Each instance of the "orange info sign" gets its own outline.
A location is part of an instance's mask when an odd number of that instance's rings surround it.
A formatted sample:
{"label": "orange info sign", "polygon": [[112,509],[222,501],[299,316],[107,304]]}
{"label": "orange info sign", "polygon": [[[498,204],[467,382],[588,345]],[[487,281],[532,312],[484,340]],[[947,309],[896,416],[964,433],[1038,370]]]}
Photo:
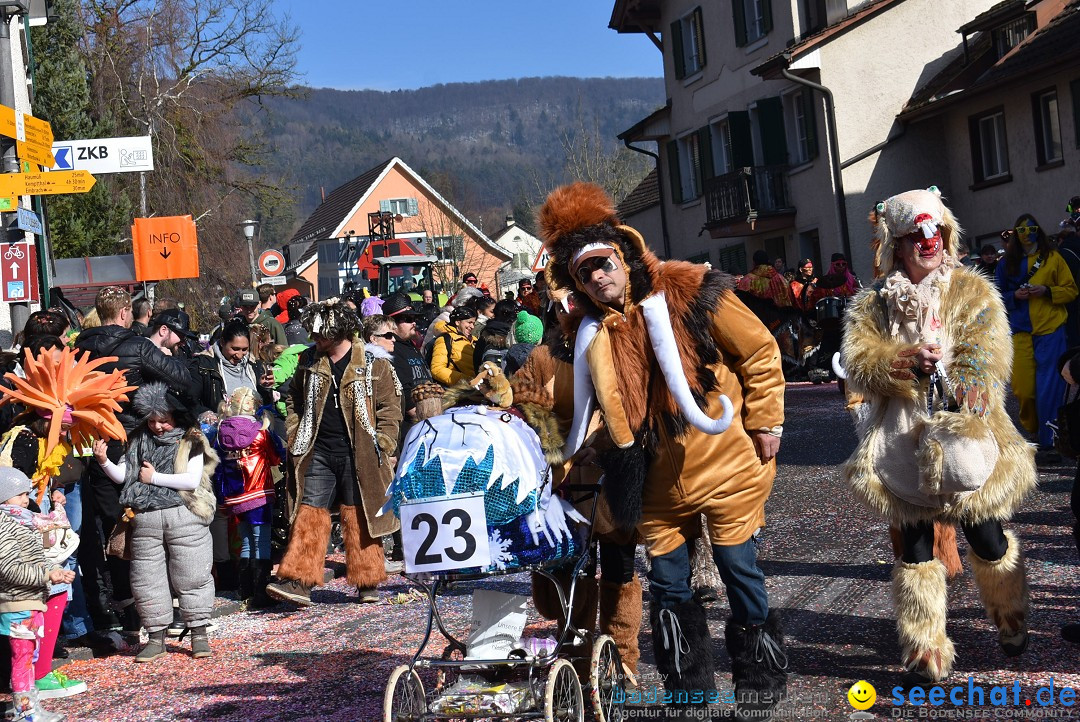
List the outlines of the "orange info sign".
{"label": "orange info sign", "polygon": [[198,248],[196,228],[191,215],[170,217],[136,218],[132,227],[133,249],[136,277],[140,281],[152,281],[168,279],[195,278],[199,276]]}

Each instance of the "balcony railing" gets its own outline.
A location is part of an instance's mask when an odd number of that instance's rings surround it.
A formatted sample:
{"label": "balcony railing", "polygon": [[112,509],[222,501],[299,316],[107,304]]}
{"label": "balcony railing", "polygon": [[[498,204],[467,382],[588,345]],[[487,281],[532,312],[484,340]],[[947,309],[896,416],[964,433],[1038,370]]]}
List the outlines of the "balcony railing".
{"label": "balcony railing", "polygon": [[745,167],[705,181],[704,188],[707,216],[707,226],[712,226],[740,222],[751,223],[761,217],[771,215],[793,214],[795,210],[791,202],[787,179],[787,165]]}

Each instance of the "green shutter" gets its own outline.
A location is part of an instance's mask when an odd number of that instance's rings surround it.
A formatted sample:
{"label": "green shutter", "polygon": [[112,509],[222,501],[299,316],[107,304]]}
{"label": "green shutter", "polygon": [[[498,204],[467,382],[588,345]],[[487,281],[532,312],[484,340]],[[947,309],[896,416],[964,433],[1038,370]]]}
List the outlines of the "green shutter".
{"label": "green shutter", "polygon": [[745,9],[743,3],[744,0],[732,0],[733,18],[736,42],[736,46],[741,47],[747,44]]}
{"label": "green shutter", "polygon": [[779,97],[761,99],[757,101],[757,114],[763,154],[763,161],[765,165],[782,165],[787,163],[788,153],[783,113],[782,102]]}
{"label": "green shutter", "polygon": [[703,68],[706,64],[706,56],[702,12],[700,5],[693,12],[693,28],[696,40],[700,67]]}
{"label": "green shutter", "polygon": [[750,126],[749,113],[745,111],[733,111],[728,114],[728,118],[731,143],[731,162],[733,170],[754,165],[752,140]]}
{"label": "green shutter", "polygon": [[764,34],[768,34],[773,28],[773,18],[771,8],[771,0],[762,0],[763,32]]}
{"label": "green shutter", "polygon": [[674,204],[681,204],[683,200],[682,197],[682,186],[680,177],[680,173],[677,141],[673,140],[667,143],[667,152],[672,200]]}
{"label": "green shutter", "polygon": [[972,158],[973,182],[976,184],[984,180],[984,172],[982,161],[981,146],[979,132],[979,119],[976,115],[969,118],[969,133],[970,147]]}
{"label": "green shutter", "polygon": [[1070,82],[1070,91],[1072,103],[1074,126],[1074,140],[1077,148],[1080,148],[1080,79]]}
{"label": "green shutter", "polygon": [[703,192],[702,163],[701,148],[699,140],[699,133],[689,135],[686,142],[692,153],[690,160],[693,167],[693,171],[692,175],[694,182],[694,198],[700,197]]}
{"label": "green shutter", "polygon": [[808,155],[807,160],[811,160],[817,157],[819,153],[816,129],[816,103],[814,97],[813,91],[806,88],[803,92],[804,120],[806,128]]}
{"label": "green shutter", "polygon": [[711,129],[709,125],[698,130],[698,139],[699,153],[701,161],[701,177],[703,181],[711,178],[715,176],[714,162],[712,147]]}
{"label": "green shutter", "polygon": [[681,22],[677,20],[670,25],[672,43],[671,44],[675,70],[675,78],[682,79],[686,73],[684,53],[682,35]]}

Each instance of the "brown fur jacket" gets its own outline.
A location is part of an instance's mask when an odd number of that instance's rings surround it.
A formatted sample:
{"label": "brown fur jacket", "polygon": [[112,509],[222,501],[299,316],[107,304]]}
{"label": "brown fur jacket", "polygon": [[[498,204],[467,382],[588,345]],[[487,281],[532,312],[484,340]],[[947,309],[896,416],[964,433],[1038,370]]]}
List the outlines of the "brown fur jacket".
{"label": "brown fur jacket", "polygon": [[[859,499],[897,526],[933,519],[979,523],[990,519],[1007,520],[1036,483],[1033,448],[1021,437],[1004,409],[1004,391],[1010,377],[1012,349],[1008,320],[999,295],[986,278],[966,268],[953,269],[941,290],[940,308],[943,361],[953,382],[968,390],[958,400],[958,411],[937,411],[931,418],[916,410],[926,408],[928,379],[900,380],[889,374],[899,353],[915,347],[891,335],[879,283],[857,295],[847,312],[842,353],[851,391],[862,395],[865,406],[858,414],[859,445],[843,467],[843,475]],[[943,487],[943,469],[950,463],[972,460],[959,458],[966,443],[985,444],[996,461],[988,463],[989,477],[977,490],[956,491]],[[904,434],[894,433],[896,414],[916,412],[921,421]],[[916,493],[937,502],[934,507],[910,502],[912,487]]]}

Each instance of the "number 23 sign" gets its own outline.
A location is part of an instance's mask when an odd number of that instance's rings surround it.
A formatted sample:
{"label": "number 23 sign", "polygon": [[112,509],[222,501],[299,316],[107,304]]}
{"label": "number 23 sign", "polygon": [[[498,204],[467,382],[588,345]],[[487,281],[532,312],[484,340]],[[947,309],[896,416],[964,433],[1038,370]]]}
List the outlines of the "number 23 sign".
{"label": "number 23 sign", "polygon": [[400,510],[406,573],[444,571],[478,567],[485,568],[491,563],[483,492],[402,503]]}

